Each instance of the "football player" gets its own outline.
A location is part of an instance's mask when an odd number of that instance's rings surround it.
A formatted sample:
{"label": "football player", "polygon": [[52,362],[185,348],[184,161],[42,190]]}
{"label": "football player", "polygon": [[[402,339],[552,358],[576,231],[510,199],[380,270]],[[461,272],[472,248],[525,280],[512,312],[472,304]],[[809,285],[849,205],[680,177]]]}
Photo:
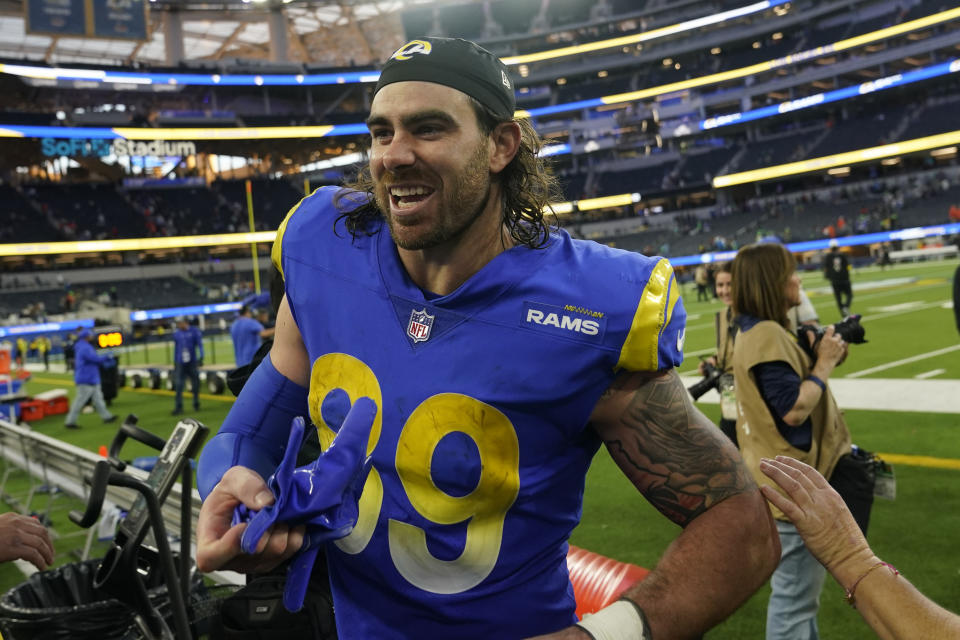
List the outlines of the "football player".
{"label": "football player", "polygon": [[[587,637],[626,639],[697,637],[730,614],[769,577],[780,555],[768,508],[732,444],[693,405],[674,368],[682,359],[685,314],[670,262],[574,239],[544,221],[555,185],[537,155],[541,142],[527,120],[515,117],[514,90],[506,68],[493,54],[465,40],[426,37],[397,50],[382,70],[367,123],[371,134],[370,166],[350,189],[321,188],[295,206],[280,227],[272,255],[287,284],[271,352],[250,378],[223,426],[201,455],[198,483],[205,499],[198,527],[198,567],[265,570],[297,554],[311,530],[292,519],[269,528],[252,555],[240,551],[244,524],[232,525],[236,506],[259,510],[275,502],[265,483],[283,457],[292,417],[308,414],[328,447],[340,425],[325,409],[334,393],[375,402],[367,449],[372,463],[359,497],[355,527],[326,548],[340,639]],[[616,603],[579,623],[566,564],[567,539],[580,518],[585,473],[602,442],[629,479],[663,514],[684,528],[652,573]]]}

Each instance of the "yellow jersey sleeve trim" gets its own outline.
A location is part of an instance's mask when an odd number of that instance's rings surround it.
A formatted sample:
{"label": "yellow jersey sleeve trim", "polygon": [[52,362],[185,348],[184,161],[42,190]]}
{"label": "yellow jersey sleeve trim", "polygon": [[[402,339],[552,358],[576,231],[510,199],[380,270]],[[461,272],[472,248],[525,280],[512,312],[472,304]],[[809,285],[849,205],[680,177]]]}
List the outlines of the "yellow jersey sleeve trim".
{"label": "yellow jersey sleeve trim", "polygon": [[279,272],[281,277],[285,279],[282,263],[282,241],[289,221],[292,216],[298,209],[305,199],[317,191],[315,190],[303,198],[289,210],[279,227],[271,251],[271,260],[273,265]]}
{"label": "yellow jersey sleeve trim", "polygon": [[667,259],[661,259],[653,269],[641,296],[627,337],[621,350],[617,367],[633,371],[651,371],[659,369],[659,341],[663,328],[669,324],[679,295],[679,289],[675,281],[673,269]]}

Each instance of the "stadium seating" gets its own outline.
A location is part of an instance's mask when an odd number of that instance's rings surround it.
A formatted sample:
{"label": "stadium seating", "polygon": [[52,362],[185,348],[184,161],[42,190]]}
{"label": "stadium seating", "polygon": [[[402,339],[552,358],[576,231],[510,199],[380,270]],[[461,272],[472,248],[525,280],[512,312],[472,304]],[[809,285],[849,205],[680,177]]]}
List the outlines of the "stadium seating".
{"label": "stadium seating", "polygon": [[20,192],[19,190],[10,185],[0,183],[0,242],[7,243],[45,241],[59,238],[58,234],[47,216],[40,214]]}
{"label": "stadium seating", "polygon": [[114,284],[119,305],[135,309],[146,309],[185,306],[196,304],[201,300],[197,286],[180,277],[168,277],[134,281],[118,281]]}
{"label": "stadium seating", "polygon": [[69,238],[86,239],[133,237],[143,237],[147,235],[147,228],[143,217],[136,212],[131,203],[118,193],[111,183],[77,183],[73,184],[35,184],[25,189],[26,194],[38,205],[43,212],[53,217],[60,226],[61,234]]}
{"label": "stadium seating", "polygon": [[247,224],[247,218],[234,208],[220,202],[212,190],[205,188],[188,187],[184,188],[143,189],[128,191],[129,198],[142,210],[149,236],[170,235],[192,235],[235,232]]}
{"label": "stadium seating", "polygon": [[[298,191],[286,180],[257,179],[252,181],[253,204],[255,213],[255,223],[258,230],[276,229],[291,207],[297,203],[304,195],[302,191]],[[247,226],[247,214],[245,188],[245,181],[217,181],[211,187],[227,202],[234,206],[242,202],[242,216],[244,231]]]}
{"label": "stadium seating", "polygon": [[927,136],[952,130],[960,126],[957,114],[960,102],[954,101],[927,107],[921,112],[915,115],[900,137],[900,139],[909,139]]}

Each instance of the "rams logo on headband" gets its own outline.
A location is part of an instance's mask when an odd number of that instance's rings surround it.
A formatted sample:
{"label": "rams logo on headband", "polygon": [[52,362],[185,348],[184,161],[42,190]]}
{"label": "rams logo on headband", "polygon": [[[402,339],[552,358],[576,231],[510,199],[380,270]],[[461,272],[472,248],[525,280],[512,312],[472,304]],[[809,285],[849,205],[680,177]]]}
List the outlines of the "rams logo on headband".
{"label": "rams logo on headband", "polygon": [[432,47],[430,42],[419,40],[413,40],[404,45],[393,54],[390,58],[401,61],[408,60],[412,57],[412,54],[417,54],[430,55]]}

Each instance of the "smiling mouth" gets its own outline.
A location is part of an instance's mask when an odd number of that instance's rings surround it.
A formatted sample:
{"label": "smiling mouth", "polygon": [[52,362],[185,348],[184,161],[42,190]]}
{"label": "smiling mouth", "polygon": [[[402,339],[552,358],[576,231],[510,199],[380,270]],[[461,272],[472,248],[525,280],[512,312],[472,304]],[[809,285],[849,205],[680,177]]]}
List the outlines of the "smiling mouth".
{"label": "smiling mouth", "polygon": [[412,209],[422,202],[430,197],[434,193],[434,189],[420,185],[415,186],[400,186],[390,187],[388,190],[392,207],[398,210]]}

